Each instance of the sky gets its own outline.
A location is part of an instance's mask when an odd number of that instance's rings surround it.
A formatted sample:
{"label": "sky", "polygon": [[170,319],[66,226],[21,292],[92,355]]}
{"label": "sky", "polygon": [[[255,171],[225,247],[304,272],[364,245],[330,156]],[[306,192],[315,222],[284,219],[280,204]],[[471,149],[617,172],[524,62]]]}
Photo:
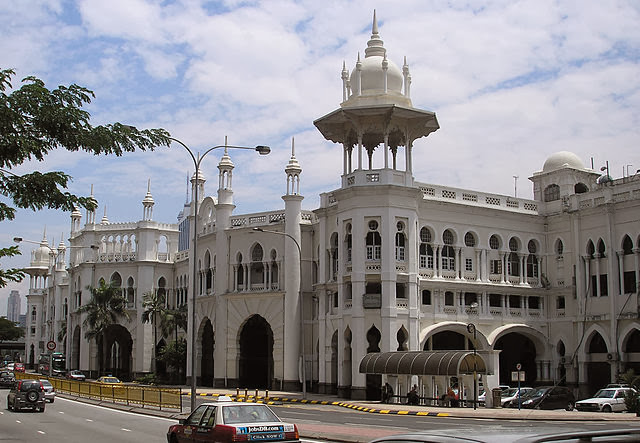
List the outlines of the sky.
{"label": "sky", "polygon": [[[342,63],[351,71],[370,38],[374,8],[388,59],[401,67],[406,56],[411,74],[411,98],[414,107],[436,112],[441,129],[414,144],[414,176],[416,181],[533,199],[530,177],[557,151],[574,151],[587,166],[598,170],[608,162],[613,178],[635,174],[640,167],[640,7],[638,0],[579,1],[474,1],[402,0],[359,1],[273,0],[266,1],[148,0],[0,0],[0,69],[14,68],[13,88],[20,87],[22,77],[33,75],[43,80],[48,88],[77,84],[93,90],[96,96],[86,108],[94,125],[119,122],[142,128],[164,128],[196,152],[225,143],[242,146],[269,145],[273,152],[264,158],[251,151],[229,151],[234,164],[233,187],[237,214],[283,209],[282,195],[287,194],[285,169],[295,137],[295,154],[302,168],[301,189],[305,211],[319,207],[319,194],[340,187],[342,147],[324,140],[312,121],[337,109],[342,101]],[[194,171],[193,162],[185,149],[174,143],[170,148],[113,157],[55,151],[42,162],[28,162],[14,169],[14,173],[61,170],[74,177],[68,191],[88,196],[92,185],[99,204],[97,220],[106,215],[110,222],[140,221],[148,183],[155,202],[153,220],[174,223],[187,198],[187,179]],[[51,246],[69,238],[70,214],[57,211],[23,211],[13,220],[0,223],[0,246],[12,245],[14,236],[41,240],[45,231]],[[207,182],[206,195],[215,195],[220,150],[209,153],[201,167]],[[22,243],[23,256],[1,261],[2,268],[28,266],[33,245]],[[0,315],[6,315],[7,296],[12,288],[27,294],[28,282],[0,288]]]}

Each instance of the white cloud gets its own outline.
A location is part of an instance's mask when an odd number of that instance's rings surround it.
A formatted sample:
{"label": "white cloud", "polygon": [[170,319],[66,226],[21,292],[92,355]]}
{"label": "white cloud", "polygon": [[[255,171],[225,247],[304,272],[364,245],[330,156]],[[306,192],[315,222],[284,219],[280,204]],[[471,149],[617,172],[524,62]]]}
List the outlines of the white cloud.
{"label": "white cloud", "polygon": [[[281,197],[286,191],[284,168],[289,159],[291,136],[296,136],[296,155],[302,167],[303,208],[314,209],[319,201],[318,194],[339,187],[342,170],[342,147],[325,141],[311,122],[337,108],[342,98],[340,71],[344,60],[351,71],[359,51],[362,56],[371,32],[372,11],[375,6],[382,36],[390,59],[401,67],[405,55],[411,68],[413,105],[436,112],[442,129],[415,144],[414,175],[420,181],[512,195],[516,174],[519,197],[532,197],[528,177],[541,168],[548,154],[561,150],[574,151],[588,166],[593,156],[596,168],[608,160],[616,177],[628,163],[634,172],[640,165],[637,143],[640,124],[640,6],[630,1],[572,3],[543,0],[468,2],[409,1],[347,2],[288,1],[118,0],[110,2],[78,0],[0,4],[0,17],[5,25],[5,37],[0,43],[4,67],[17,67],[20,77],[34,73],[47,81],[49,87],[76,82],[95,90],[97,97],[88,108],[95,124],[120,121],[140,127],[164,127],[196,151],[225,142],[244,145],[267,144],[274,150],[270,156],[256,159],[250,153],[233,152],[236,213],[261,211],[283,207]],[[176,145],[169,149],[110,158],[56,151],[42,167],[65,170],[74,177],[70,191],[87,195],[92,182],[101,205],[107,204],[110,221],[139,220],[148,177],[155,200],[154,218],[172,223],[185,200],[185,175],[194,168],[186,152]],[[69,230],[68,214],[21,212],[17,224],[2,224],[2,231],[19,230],[39,238],[44,223]],[[215,194],[218,154],[213,151],[203,164],[208,180],[207,192]]]}

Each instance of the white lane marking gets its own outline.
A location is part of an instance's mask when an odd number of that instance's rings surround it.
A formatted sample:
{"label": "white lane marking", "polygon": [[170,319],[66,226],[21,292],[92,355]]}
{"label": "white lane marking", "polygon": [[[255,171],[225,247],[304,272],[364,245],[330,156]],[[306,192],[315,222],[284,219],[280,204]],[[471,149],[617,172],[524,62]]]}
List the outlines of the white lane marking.
{"label": "white lane marking", "polygon": [[16,420],[16,423],[21,424],[22,422],[20,420]]}
{"label": "white lane marking", "polygon": [[93,422],[93,420],[91,419],[84,419],[88,422]]}
{"label": "white lane marking", "polygon": [[63,414],[66,412],[62,411],[59,411],[59,414]]}
{"label": "white lane marking", "polygon": [[121,427],[121,431],[130,432],[132,431],[130,429],[122,428]]}
{"label": "white lane marking", "polygon": [[[110,411],[115,413],[119,413],[127,415],[140,416],[140,414],[134,412],[124,411],[107,407],[85,403],[61,397],[58,399],[65,401],[77,403],[82,405],[82,407],[91,407]],[[157,416],[145,415],[145,418],[151,419],[155,419],[163,421],[167,421],[175,423],[177,422],[177,419],[162,417]]]}
{"label": "white lane marking", "polygon": [[44,434],[42,435],[46,434],[44,431],[38,430],[40,431],[36,431],[40,434]]}

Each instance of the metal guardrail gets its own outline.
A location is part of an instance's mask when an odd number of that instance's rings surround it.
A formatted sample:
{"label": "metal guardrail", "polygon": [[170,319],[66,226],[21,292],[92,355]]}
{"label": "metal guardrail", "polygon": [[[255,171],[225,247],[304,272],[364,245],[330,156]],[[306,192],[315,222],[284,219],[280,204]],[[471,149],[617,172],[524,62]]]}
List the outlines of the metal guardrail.
{"label": "metal guardrail", "polygon": [[73,394],[82,397],[136,406],[152,406],[161,409],[176,409],[182,412],[182,388],[169,388],[129,384],[103,384],[98,382],[70,380],[31,373],[16,373],[16,379],[48,379],[57,391]]}

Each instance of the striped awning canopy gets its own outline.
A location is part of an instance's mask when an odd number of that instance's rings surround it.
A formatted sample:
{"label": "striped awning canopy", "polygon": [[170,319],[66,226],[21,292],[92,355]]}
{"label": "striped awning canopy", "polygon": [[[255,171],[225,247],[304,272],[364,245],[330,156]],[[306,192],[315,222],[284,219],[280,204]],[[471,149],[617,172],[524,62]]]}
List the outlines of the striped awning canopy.
{"label": "striped awning canopy", "polygon": [[359,364],[359,373],[371,374],[414,375],[435,375],[456,376],[462,374],[472,374],[474,370],[478,373],[487,373],[485,362],[481,355],[468,350],[451,350],[447,351],[407,351],[372,353],[367,354]]}

